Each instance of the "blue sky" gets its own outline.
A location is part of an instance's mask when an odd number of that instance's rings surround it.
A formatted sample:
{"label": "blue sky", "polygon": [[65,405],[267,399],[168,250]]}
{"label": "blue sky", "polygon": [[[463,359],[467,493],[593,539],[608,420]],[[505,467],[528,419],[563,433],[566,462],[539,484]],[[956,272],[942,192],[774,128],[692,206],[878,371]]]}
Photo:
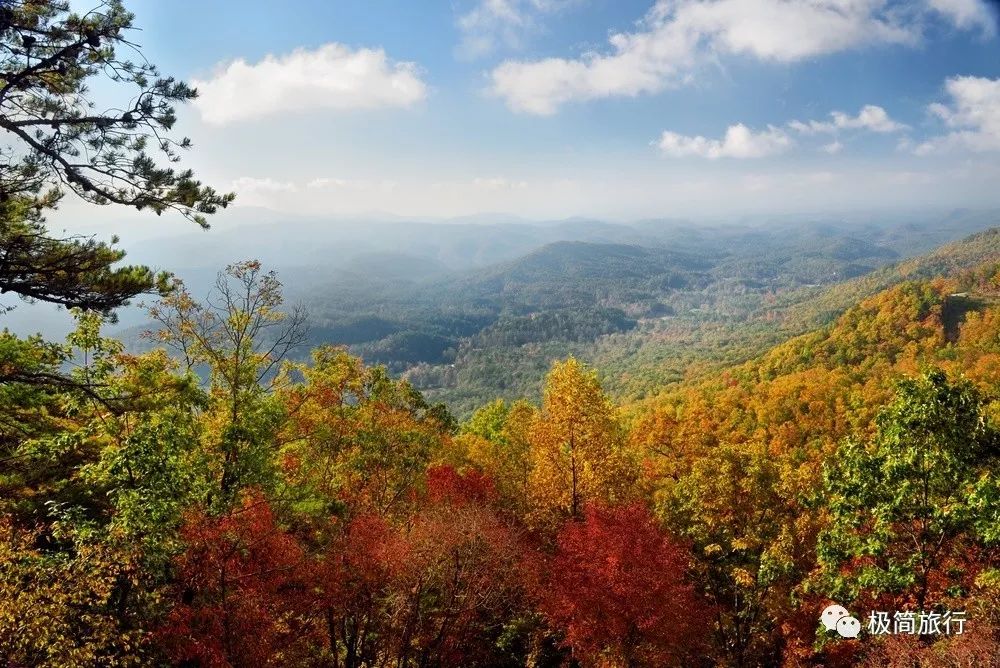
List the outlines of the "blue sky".
{"label": "blue sky", "polygon": [[656,217],[1000,205],[1000,52],[995,5],[981,0],[348,0],[261,2],[181,0],[132,1],[144,53],[166,73],[195,81],[203,95],[195,105],[181,110],[179,127],[197,146],[185,162],[216,186],[238,190],[239,204],[313,215],[387,214],[431,218],[499,211],[535,219],[586,216],[622,219]]}

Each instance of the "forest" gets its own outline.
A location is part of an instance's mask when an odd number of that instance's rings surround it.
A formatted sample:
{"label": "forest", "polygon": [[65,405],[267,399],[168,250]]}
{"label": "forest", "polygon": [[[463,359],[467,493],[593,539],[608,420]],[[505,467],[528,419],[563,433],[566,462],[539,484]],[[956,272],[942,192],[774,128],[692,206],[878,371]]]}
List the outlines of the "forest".
{"label": "forest", "polygon": [[[240,257],[255,257],[281,274],[290,303],[302,304],[309,311],[308,345],[294,354],[306,359],[308,347],[331,343],[345,345],[354,354],[405,378],[432,400],[444,402],[462,419],[493,398],[541,400],[541,380],[553,361],[572,355],[600,369],[613,397],[626,402],[646,398],[696,367],[717,369],[752,358],[784,340],[830,322],[843,308],[892,284],[902,272],[926,278],[937,275],[930,253],[947,242],[963,242],[963,260],[972,265],[989,258],[989,245],[962,238],[993,226],[999,214],[993,211],[955,212],[950,215],[852,221],[771,221],[766,224],[695,224],[664,221],[618,224],[579,221],[549,224],[373,223],[367,231],[353,232],[275,219],[274,224],[299,247],[329,244],[324,267],[309,259],[269,250],[276,234],[264,225],[253,228],[261,247],[249,247],[236,236],[213,230],[198,253],[187,240],[159,243],[156,250],[140,247],[136,257],[170,267],[174,255],[188,260],[177,272],[192,293],[205,298],[219,268]],[[123,328],[114,332],[135,352],[149,349],[140,336],[151,324],[143,312],[135,307],[122,310]],[[816,300],[831,302],[820,312]]]}
{"label": "forest", "polygon": [[[0,6],[0,127],[20,148],[3,154],[0,176],[0,292],[65,308],[75,327],[64,341],[0,331],[0,665],[15,667],[166,666],[482,667],[807,666],[992,666],[1000,656],[1000,226],[930,249],[888,226],[875,231],[879,244],[819,241],[806,253],[802,237],[769,256],[631,244],[563,240],[449,284],[446,303],[462,304],[449,321],[425,310],[438,332],[395,329],[408,313],[358,313],[352,321],[310,314],[316,304],[296,304],[286,278],[258,259],[235,259],[216,273],[204,298],[177,276],[127,264],[116,242],[54,234],[45,221],[65,195],[90,204],[147,210],[202,226],[234,200],[173,165],[190,143],[174,134],[175,109],[196,93],[143,60],[122,59],[133,17],[118,1],[80,17],[63,2],[44,0]],[[395,366],[403,349],[429,378],[473,353],[482,360],[447,378],[457,394],[421,392],[410,368]],[[89,82],[104,78],[135,91],[133,107],[98,115],[88,104]],[[512,385],[490,377],[463,394],[464,374],[515,361],[528,349],[538,352]],[[828,606],[841,605],[863,628],[851,638],[822,623]],[[138,298],[145,301],[145,323],[122,334],[115,314]],[[900,626],[900,616],[964,619],[962,626]],[[896,622],[891,633],[872,623],[883,612]],[[408,288],[430,296],[441,277]]]}

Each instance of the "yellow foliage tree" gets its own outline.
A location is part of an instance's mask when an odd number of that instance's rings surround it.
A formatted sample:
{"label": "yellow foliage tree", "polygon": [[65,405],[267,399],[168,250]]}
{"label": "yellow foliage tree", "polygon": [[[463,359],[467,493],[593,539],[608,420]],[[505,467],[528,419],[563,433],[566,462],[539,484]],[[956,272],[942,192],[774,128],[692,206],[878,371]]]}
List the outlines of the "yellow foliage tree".
{"label": "yellow foliage tree", "polygon": [[39,535],[14,527],[7,518],[0,519],[0,596],[0,665],[70,668],[104,665],[111,666],[136,666],[145,664],[149,657],[143,657],[145,632],[125,623],[116,609],[116,594],[124,583],[134,581],[137,565],[132,557],[96,536],[67,536],[57,525],[54,537],[58,540],[72,540],[72,550],[67,552],[46,551],[39,548]]}
{"label": "yellow foliage tree", "polygon": [[502,400],[497,400],[480,408],[463,427],[462,432],[455,440],[464,454],[464,460],[460,464],[470,464],[488,475],[493,482],[500,501],[507,508],[522,516],[527,510],[529,495],[529,481],[532,464],[530,435],[532,427],[538,416],[538,408],[523,400],[508,404]]}
{"label": "yellow foliage tree", "polygon": [[291,383],[278,394],[288,417],[279,436],[282,443],[280,454],[284,478],[291,488],[301,490],[302,502],[320,506],[324,514],[337,504],[350,501],[385,514],[391,514],[403,509],[422,480],[426,468],[447,441],[446,417],[438,407],[428,405],[419,393],[406,382],[393,380],[382,367],[365,367],[361,361],[339,348],[324,346],[313,351],[313,363],[288,365],[287,372],[301,375],[305,382]]}
{"label": "yellow foliage tree", "polygon": [[635,488],[638,468],[625,443],[624,432],[616,409],[602,390],[596,374],[572,357],[565,361],[554,364],[546,379],[542,411],[531,427],[530,436],[532,469],[528,477],[535,523],[545,525],[549,520],[565,517],[580,517],[587,500],[617,502],[629,497]]}

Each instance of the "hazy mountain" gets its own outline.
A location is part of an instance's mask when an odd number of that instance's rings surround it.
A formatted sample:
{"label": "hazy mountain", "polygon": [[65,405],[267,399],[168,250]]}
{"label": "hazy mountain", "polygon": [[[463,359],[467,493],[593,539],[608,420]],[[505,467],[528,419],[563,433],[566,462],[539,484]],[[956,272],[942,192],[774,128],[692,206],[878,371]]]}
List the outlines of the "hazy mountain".
{"label": "hazy mountain", "polygon": [[[904,276],[907,258],[1000,221],[997,212],[955,211],[943,219],[906,217],[883,222],[870,218],[763,219],[734,223],[699,223],[672,219],[640,221],[630,226],[587,219],[524,223],[494,218],[436,223],[395,220],[374,221],[322,220],[293,217],[282,223],[257,210],[246,225],[229,222],[209,231],[191,231],[130,246],[128,260],[171,268],[199,299],[207,295],[218,271],[231,262],[254,256],[279,272],[289,302],[302,302],[310,312],[311,344],[345,344],[368,361],[385,363],[394,373],[406,374],[431,396],[468,406],[482,398],[529,392],[551,359],[573,353],[601,363],[615,374],[608,385],[621,392],[641,391],[647,370],[659,365],[659,382],[696,359],[736,360],[760,344],[830,318],[842,307]],[[41,331],[55,338],[71,325],[65,313],[51,307],[22,305],[0,318],[17,332]],[[994,239],[987,235],[918,260],[937,271],[953,257],[987,254]],[[142,310],[132,307],[120,310],[120,327],[130,341],[147,324]]]}

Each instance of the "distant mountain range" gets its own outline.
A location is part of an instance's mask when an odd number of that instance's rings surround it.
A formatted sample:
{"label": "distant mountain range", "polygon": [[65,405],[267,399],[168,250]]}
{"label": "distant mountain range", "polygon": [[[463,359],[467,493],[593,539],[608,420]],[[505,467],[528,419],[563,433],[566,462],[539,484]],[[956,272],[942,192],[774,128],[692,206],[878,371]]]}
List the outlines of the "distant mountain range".
{"label": "distant mountain range", "polygon": [[[599,366],[613,391],[639,397],[653,386],[654,369],[668,379],[702,366],[739,361],[786,336],[827,321],[849,305],[908,276],[925,276],[993,254],[996,238],[987,234],[947,247],[914,261],[907,259],[1000,223],[1000,212],[961,211],[934,218],[760,221],[736,224],[698,224],[676,220],[643,221],[628,225],[589,220],[530,223],[462,221],[446,224],[394,221],[362,223],[295,219],[287,223],[266,220],[205,232],[191,232],[133,245],[128,260],[174,270],[198,298],[206,295],[217,272],[228,263],[254,256],[278,271],[289,301],[303,303],[310,312],[311,344],[337,343],[406,377],[433,398],[450,402],[460,414],[485,397],[531,395],[551,360],[573,353]],[[21,307],[1,318],[18,332],[41,330],[52,337],[69,326],[66,314],[40,307]],[[131,307],[121,312],[120,331],[133,342],[147,320],[140,309]]]}

